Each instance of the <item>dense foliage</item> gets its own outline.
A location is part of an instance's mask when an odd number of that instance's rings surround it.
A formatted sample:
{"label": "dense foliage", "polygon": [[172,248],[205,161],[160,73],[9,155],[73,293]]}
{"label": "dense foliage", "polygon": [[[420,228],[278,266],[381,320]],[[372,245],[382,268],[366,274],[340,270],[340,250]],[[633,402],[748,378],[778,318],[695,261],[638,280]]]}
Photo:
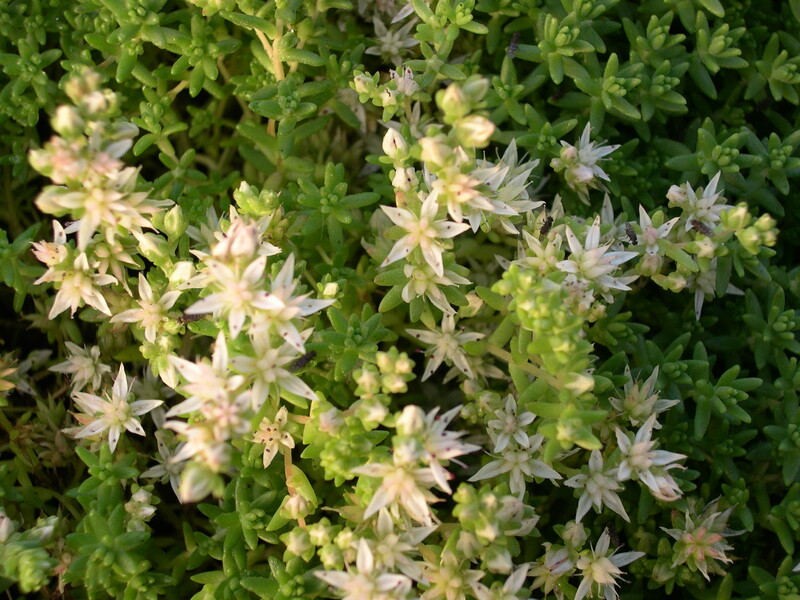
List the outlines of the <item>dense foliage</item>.
{"label": "dense foliage", "polygon": [[800,599],[800,413],[798,407],[800,196],[791,189],[800,170],[800,2],[733,0],[269,0],[19,0],[0,8],[0,133],[3,192],[0,227],[4,351],[0,356],[0,592],[17,597],[250,599],[255,598],[439,599],[600,598]]}

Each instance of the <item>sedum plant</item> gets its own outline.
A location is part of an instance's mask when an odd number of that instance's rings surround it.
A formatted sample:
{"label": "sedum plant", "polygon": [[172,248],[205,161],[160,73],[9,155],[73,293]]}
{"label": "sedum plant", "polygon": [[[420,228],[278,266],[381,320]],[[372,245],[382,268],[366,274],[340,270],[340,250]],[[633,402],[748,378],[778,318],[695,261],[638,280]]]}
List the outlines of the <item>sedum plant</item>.
{"label": "sedum plant", "polygon": [[800,598],[800,431],[798,389],[800,271],[795,263],[798,114],[800,3],[701,0],[255,1],[249,0],[53,0],[12,2],[0,11],[0,119],[5,202],[0,223],[0,262],[5,306],[0,380],[0,590],[12,598],[235,599],[457,600],[675,598],[715,600]]}

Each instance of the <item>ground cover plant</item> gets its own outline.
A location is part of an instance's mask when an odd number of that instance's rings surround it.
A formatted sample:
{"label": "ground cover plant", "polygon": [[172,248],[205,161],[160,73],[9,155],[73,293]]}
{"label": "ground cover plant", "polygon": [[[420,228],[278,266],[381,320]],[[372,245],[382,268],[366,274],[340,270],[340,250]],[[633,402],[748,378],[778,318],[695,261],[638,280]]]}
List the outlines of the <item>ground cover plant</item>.
{"label": "ground cover plant", "polygon": [[2,145],[0,440],[0,593],[8,598],[462,600],[664,598],[798,600],[800,594],[800,419],[798,222],[800,158],[800,2],[693,0],[274,0],[23,0],[4,3],[0,15],[0,122]]}

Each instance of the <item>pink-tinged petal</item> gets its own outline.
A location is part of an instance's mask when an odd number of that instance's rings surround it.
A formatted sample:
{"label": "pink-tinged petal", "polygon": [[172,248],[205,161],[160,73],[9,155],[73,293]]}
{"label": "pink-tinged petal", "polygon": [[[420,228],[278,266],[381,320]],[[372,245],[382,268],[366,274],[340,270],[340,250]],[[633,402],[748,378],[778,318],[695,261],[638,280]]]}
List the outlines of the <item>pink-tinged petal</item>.
{"label": "pink-tinged petal", "polygon": [[580,523],[581,519],[585,516],[592,504],[592,500],[588,492],[581,495],[578,503],[578,507],[576,517],[576,522]]}
{"label": "pink-tinged petal", "polygon": [[442,248],[434,243],[427,243],[420,246],[424,257],[426,261],[431,267],[436,275],[443,276],[444,272],[442,257]]}
{"label": "pink-tinged petal", "polygon": [[231,309],[228,315],[228,326],[231,339],[235,339],[242,330],[246,317],[245,311],[241,308]]}
{"label": "pink-tinged petal", "polygon": [[314,575],[329,585],[341,589],[345,588],[349,583],[352,576],[346,572],[340,571],[314,571]]}
{"label": "pink-tinged petal", "polygon": [[625,454],[630,450],[631,443],[629,439],[626,434],[621,431],[620,429],[615,427],[615,433],[619,449]]}
{"label": "pink-tinged petal", "polygon": [[632,474],[630,465],[627,461],[622,462],[617,470],[617,478],[619,482],[625,481],[631,478]]}
{"label": "pink-tinged petal", "polygon": [[468,481],[472,482],[495,477],[511,470],[511,464],[500,460],[494,460],[483,467],[471,477]]}
{"label": "pink-tinged petal", "polygon": [[622,517],[626,522],[630,522],[630,519],[620,499],[616,493],[610,492],[604,495],[604,501],[605,505],[609,507],[613,511]]}
{"label": "pink-tinged petal", "polygon": [[214,370],[218,373],[223,373],[227,370],[228,362],[228,350],[224,332],[220,331],[216,339],[214,346],[214,352],[212,356],[212,363]]}
{"label": "pink-tinged petal", "polygon": [[145,436],[145,432],[140,422],[132,417],[128,419],[123,423],[125,428],[132,433],[142,436]]}
{"label": "pink-tinged petal", "polygon": [[444,357],[439,353],[434,353],[429,360],[422,378],[421,381],[426,381],[438,368],[441,364]]}
{"label": "pink-tinged petal", "polygon": [[277,296],[265,291],[260,291],[256,296],[252,303],[253,307],[263,310],[281,310],[287,305]]}
{"label": "pink-tinged petal", "polygon": [[87,305],[91,306],[104,314],[110,316],[112,315],[111,311],[106,302],[102,294],[98,290],[93,290],[88,297],[85,297],[84,299]]}
{"label": "pink-tinged petal", "polygon": [[[465,223],[457,223],[446,221],[438,222],[435,226],[437,233],[437,237],[445,239],[454,237],[465,231],[470,230],[470,225]],[[480,212],[476,214],[480,216]]]}
{"label": "pink-tinged petal", "polygon": [[411,245],[410,236],[406,235],[396,242],[390,252],[381,264],[382,268],[397,261],[409,255],[413,249]]}
{"label": "pink-tinged petal", "polygon": [[592,582],[591,576],[586,575],[588,576],[584,576],[576,592],[574,600],[582,600],[589,592],[591,588]]}
{"label": "pink-tinged petal", "polygon": [[278,274],[273,281],[273,289],[293,289],[294,272],[295,260],[292,252],[287,258]]}
{"label": "pink-tinged petal", "polygon": [[334,299],[329,299],[325,300],[321,299],[305,299],[296,304],[300,311],[301,316],[308,316],[330,306],[337,301]]}
{"label": "pink-tinged petal", "polygon": [[250,263],[243,272],[242,279],[252,283],[257,282],[263,275],[265,270],[267,258],[265,255],[261,255]]}
{"label": "pink-tinged petal", "polygon": [[97,413],[104,413],[106,402],[100,397],[95,395],[83,392],[74,392],[72,396],[74,401],[81,409],[84,413],[91,416]]}
{"label": "pink-tinged petal", "polygon": [[305,398],[314,401],[318,400],[312,389],[298,377],[290,375],[289,376],[281,379],[280,384],[282,388],[291,393]]}
{"label": "pink-tinged petal", "polygon": [[531,466],[530,470],[533,476],[549,479],[562,479],[561,475],[543,462],[538,460],[529,461]]}
{"label": "pink-tinged petal", "polygon": [[580,255],[583,251],[583,247],[578,240],[571,228],[567,226],[566,230],[566,234],[569,247],[572,254],[576,254]]}
{"label": "pink-tinged petal", "polygon": [[108,440],[109,448],[112,453],[114,452],[119,440],[121,433],[119,425],[114,425],[109,429]]}
{"label": "pink-tinged petal", "polygon": [[592,225],[588,229],[586,237],[585,248],[588,250],[597,248],[599,244],[600,234],[599,217],[596,217]]}
{"label": "pink-tinged petal", "polygon": [[299,352],[305,352],[304,339],[296,328],[292,323],[288,322],[279,326],[279,333],[284,341]]}
{"label": "pink-tinged petal", "polygon": [[373,555],[369,547],[368,543],[364,538],[360,538],[356,561],[356,565],[359,573],[371,573],[374,568],[374,560]]}
{"label": "pink-tinged petal", "polygon": [[423,218],[427,218],[430,222],[434,219],[438,211],[439,207],[437,200],[437,195],[433,194],[429,194],[426,199],[423,203],[421,208],[420,215]]}
{"label": "pink-tinged petal", "polygon": [[621,553],[608,557],[614,565],[618,567],[625,566],[646,555],[644,552],[634,551],[630,551],[628,552]]}
{"label": "pink-tinged petal", "polygon": [[380,207],[395,224],[405,229],[410,224],[416,222],[415,216],[409,210],[394,207],[382,206]]}
{"label": "pink-tinged petal", "polygon": [[87,437],[92,437],[99,434],[107,428],[105,421],[101,419],[98,419],[85,426],[73,436],[77,439],[81,439]]}
{"label": "pink-tinged petal", "polygon": [[377,489],[364,514],[364,518],[366,519],[377,513],[382,508],[390,504],[393,499],[388,492],[388,491],[381,487]]}
{"label": "pink-tinged petal", "polygon": [[211,313],[215,313],[221,310],[225,306],[224,301],[224,294],[220,293],[215,293],[200,299],[184,310],[184,313],[189,315]]}
{"label": "pink-tinged petal", "polygon": [[198,397],[192,397],[174,406],[166,412],[166,417],[170,417],[192,413],[200,409],[204,402],[204,400]]}
{"label": "pink-tinged petal", "polygon": [[688,458],[687,456],[682,454],[661,450],[656,450],[651,457],[653,465],[662,466]]}
{"label": "pink-tinged petal", "polygon": [[135,416],[139,416],[147,413],[159,406],[163,404],[163,400],[151,399],[146,400],[138,400],[131,403],[131,413]]}

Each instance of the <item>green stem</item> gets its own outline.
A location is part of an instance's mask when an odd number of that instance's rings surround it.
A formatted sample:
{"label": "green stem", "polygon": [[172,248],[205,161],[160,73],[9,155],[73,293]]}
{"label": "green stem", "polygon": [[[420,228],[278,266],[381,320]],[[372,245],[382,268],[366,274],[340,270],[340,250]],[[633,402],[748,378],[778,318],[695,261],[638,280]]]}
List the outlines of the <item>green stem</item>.
{"label": "green stem", "polygon": [[486,349],[489,353],[522,370],[546,381],[552,386],[557,389],[561,389],[562,385],[558,380],[545,371],[540,367],[529,362],[520,364],[515,362],[511,353],[493,344],[487,344]]}

